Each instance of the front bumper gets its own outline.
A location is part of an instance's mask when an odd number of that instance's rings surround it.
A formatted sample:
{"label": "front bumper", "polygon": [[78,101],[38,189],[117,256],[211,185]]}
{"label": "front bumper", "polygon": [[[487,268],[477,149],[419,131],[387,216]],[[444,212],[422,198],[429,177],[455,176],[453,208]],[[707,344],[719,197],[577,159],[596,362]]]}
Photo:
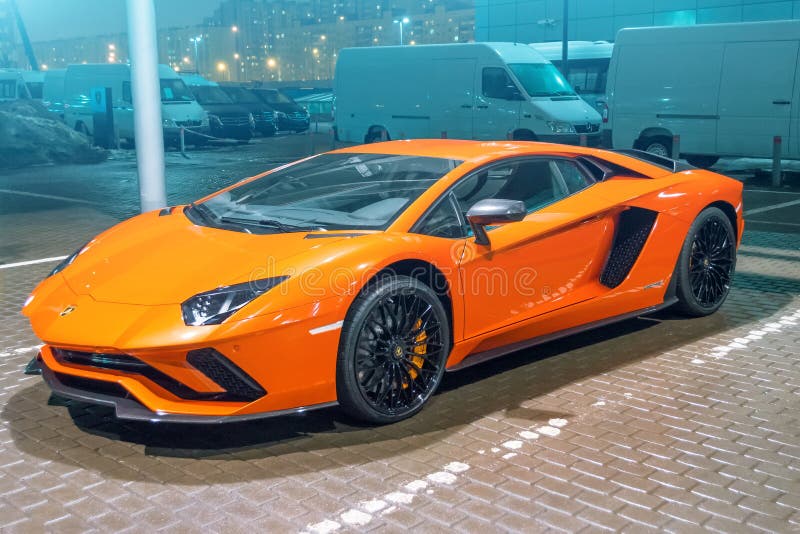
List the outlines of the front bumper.
{"label": "front bumper", "polygon": [[299,413],[334,406],[338,403],[332,402],[264,413],[257,413],[238,415],[214,416],[191,415],[150,411],[123,389],[110,383],[110,387],[98,386],[90,380],[82,379],[76,380],[69,375],[54,372],[43,361],[40,354],[37,361],[42,377],[53,393],[61,397],[86,403],[107,406],[113,408],[118,419],[152,422],[204,424],[211,424],[239,422]]}
{"label": "front bumper", "polygon": [[597,147],[601,145],[601,136],[600,132],[593,132],[595,133],[579,134],[561,134],[541,135],[537,135],[537,140],[543,142],[573,145],[580,145],[581,139],[581,135],[585,135],[586,139],[586,146],[591,147]]}
{"label": "front bumper", "polygon": [[298,119],[300,118],[280,117],[277,124],[278,130],[285,131],[305,131],[309,129],[310,125],[310,120],[307,118]]}

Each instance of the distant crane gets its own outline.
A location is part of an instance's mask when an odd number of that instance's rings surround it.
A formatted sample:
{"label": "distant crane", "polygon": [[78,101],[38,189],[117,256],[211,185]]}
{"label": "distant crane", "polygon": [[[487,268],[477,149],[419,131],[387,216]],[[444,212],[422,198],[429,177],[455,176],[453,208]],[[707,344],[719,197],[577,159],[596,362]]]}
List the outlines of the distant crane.
{"label": "distant crane", "polygon": [[23,20],[16,4],[16,0],[10,0],[10,4],[17,23],[18,30],[23,43],[26,55],[33,71],[39,71],[40,67],[38,62],[36,59],[35,54],[26,30]]}

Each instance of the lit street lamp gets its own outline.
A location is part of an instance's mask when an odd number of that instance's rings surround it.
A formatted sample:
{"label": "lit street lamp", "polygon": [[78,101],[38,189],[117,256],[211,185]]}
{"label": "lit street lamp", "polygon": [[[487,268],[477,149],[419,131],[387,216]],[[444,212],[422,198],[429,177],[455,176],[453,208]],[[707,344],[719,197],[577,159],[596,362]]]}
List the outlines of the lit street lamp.
{"label": "lit street lamp", "polygon": [[404,24],[408,24],[410,21],[408,17],[404,17],[401,19],[397,19],[393,20],[393,23],[399,24],[400,45],[402,46],[403,44],[403,26]]}
{"label": "lit street lamp", "polygon": [[195,70],[199,73],[198,47],[198,43],[202,40],[202,36],[197,36],[189,39],[194,45]]}

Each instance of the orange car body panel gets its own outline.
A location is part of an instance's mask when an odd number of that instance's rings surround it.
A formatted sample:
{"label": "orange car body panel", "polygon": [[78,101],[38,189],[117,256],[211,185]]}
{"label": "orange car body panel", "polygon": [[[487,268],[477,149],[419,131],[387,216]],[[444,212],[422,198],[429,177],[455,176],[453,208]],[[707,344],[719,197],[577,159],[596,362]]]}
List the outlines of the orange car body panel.
{"label": "orange car body panel", "polygon": [[[119,384],[151,412],[214,416],[254,414],[316,405],[336,401],[336,361],[342,322],[358,291],[380,270],[402,260],[421,260],[438,268],[447,280],[452,308],[453,347],[447,365],[452,369],[476,354],[663,304],[681,247],[692,221],[709,204],[723,202],[735,209],[738,240],[743,230],[741,183],[705,170],[674,172],[615,153],[588,148],[521,142],[486,143],[449,140],[393,141],[344,149],[337,152],[396,154],[442,157],[464,161],[415,200],[384,232],[356,232],[357,236],[307,240],[304,233],[253,235],[194,225],[177,207],[168,218],[152,212],[130,219],[97,236],[67,269],[42,281],[23,310],[38,337],[46,344],[40,356],[47,367],[58,373]],[[513,157],[536,155],[589,155],[630,169],[631,176],[616,176],[528,215],[525,220],[490,230],[490,246],[477,245],[473,238],[449,239],[409,232],[430,206],[458,180],[486,164]],[[188,350],[211,347],[226,355],[268,392],[252,403],[182,399],[141,375],[63,363],[53,356],[52,347],[90,352],[130,354],[199,392],[216,393],[222,388],[185,361]],[[197,293],[218,287],[279,275],[291,276],[217,326],[186,326],[183,321],[179,304]],[[598,282],[622,212],[634,206],[660,213],[638,260],[623,283],[611,290]],[[62,317],[66,307],[75,309]]]}

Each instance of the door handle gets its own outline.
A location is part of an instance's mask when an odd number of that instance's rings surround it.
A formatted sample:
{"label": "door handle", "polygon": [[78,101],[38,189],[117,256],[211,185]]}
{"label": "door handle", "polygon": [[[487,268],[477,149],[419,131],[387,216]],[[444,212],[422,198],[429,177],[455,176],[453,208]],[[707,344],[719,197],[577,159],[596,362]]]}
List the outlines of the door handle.
{"label": "door handle", "polygon": [[487,109],[488,107],[488,105],[477,105],[476,107],[480,109]]}
{"label": "door handle", "polygon": [[790,105],[791,103],[791,101],[787,100],[773,100],[773,102],[772,103],[776,105]]}
{"label": "door handle", "polygon": [[472,107],[472,105],[468,104],[463,104],[462,103],[461,108],[471,109]]}

